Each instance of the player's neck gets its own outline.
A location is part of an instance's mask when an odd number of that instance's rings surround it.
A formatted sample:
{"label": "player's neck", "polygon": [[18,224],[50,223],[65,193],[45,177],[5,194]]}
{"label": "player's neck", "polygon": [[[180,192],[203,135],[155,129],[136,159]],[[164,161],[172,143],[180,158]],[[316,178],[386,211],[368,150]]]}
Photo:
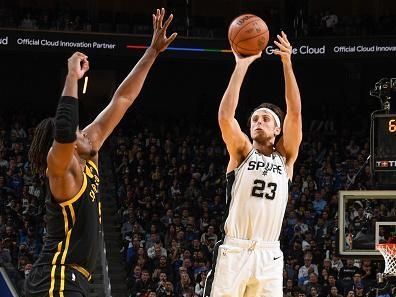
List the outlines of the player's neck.
{"label": "player's neck", "polygon": [[82,171],[84,171],[86,165],[86,161],[84,160],[80,160],[79,163]]}
{"label": "player's neck", "polygon": [[260,153],[266,156],[271,156],[274,151],[275,151],[273,142],[272,142],[269,140],[262,143],[258,143],[257,141],[253,141],[253,147]]}
{"label": "player's neck", "polygon": [[87,163],[85,159],[83,159],[77,154],[76,153],[76,157],[78,161],[82,171],[84,171],[86,164]]}

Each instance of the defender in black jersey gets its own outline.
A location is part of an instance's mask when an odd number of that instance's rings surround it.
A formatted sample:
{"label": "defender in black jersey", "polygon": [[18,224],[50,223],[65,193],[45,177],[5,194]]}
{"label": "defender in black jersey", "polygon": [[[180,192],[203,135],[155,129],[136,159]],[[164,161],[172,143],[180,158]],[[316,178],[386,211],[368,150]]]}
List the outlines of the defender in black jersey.
{"label": "defender in black jersey", "polygon": [[99,233],[101,206],[98,198],[99,176],[96,164],[92,161],[88,160],[82,173],[83,179],[82,187],[74,197],[67,201],[58,203],[48,188],[46,203],[47,229],[47,239],[40,255],[29,275],[26,287],[29,296],[55,296],[59,295],[68,296],[88,296],[88,283],[95,268],[98,246],[97,241]]}
{"label": "defender in black jersey", "polygon": [[140,60],[118,88],[109,104],[96,118],[92,123],[82,130],[78,128],[78,116],[77,81],[82,78],[89,68],[88,57],[76,51],[68,60],[68,72],[62,96],[59,102],[55,118],[44,119],[36,129],[29,153],[29,158],[35,171],[45,174],[47,187],[46,214],[47,218],[47,235],[43,249],[27,278],[25,288],[26,296],[75,297],[88,296],[88,283],[95,268],[98,251],[98,238],[101,221],[101,207],[99,197],[98,151],[106,139],[120,121],[139,93],[146,77],[158,54],[166,49],[176,37],[176,32],[167,39],[166,30],[172,20],[171,14],[163,25],[165,10],[159,8],[153,18],[154,31],[151,45]]}

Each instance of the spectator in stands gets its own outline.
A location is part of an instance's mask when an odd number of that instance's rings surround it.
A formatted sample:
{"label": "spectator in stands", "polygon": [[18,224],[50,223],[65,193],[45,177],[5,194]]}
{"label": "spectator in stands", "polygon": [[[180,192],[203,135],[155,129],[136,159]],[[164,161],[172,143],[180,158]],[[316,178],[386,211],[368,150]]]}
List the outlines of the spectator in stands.
{"label": "spectator in stands", "polygon": [[315,198],[313,202],[313,207],[316,213],[316,214],[321,215],[327,204],[327,202],[323,199],[322,194],[320,191],[316,191],[315,194]]}
{"label": "spectator in stands", "polygon": [[148,257],[151,259],[158,259],[158,261],[160,257],[163,256],[167,257],[167,251],[166,249],[162,247],[162,245],[161,241],[156,241],[154,245],[150,248],[147,251]]}
{"label": "spectator in stands", "polygon": [[372,265],[372,261],[369,259],[363,259],[362,262],[362,268],[361,270],[362,276],[361,278],[367,287],[370,287],[376,283],[376,273]]}
{"label": "spectator in stands", "polygon": [[322,280],[326,281],[329,275],[337,275],[339,271],[332,267],[332,263],[330,259],[329,258],[325,258],[323,261],[322,268],[323,271],[324,269],[327,273],[327,278],[326,278]]}
{"label": "spectator in stands", "polygon": [[172,283],[173,282],[167,281],[165,287],[166,285],[165,289],[166,288],[165,294],[167,294],[164,296],[171,296],[173,297],[174,295],[174,287]]}
{"label": "spectator in stands", "polygon": [[311,242],[313,238],[312,234],[308,229],[308,232],[307,230],[303,236],[302,247],[302,249],[304,252],[308,250],[311,250],[310,242]]}
{"label": "spectator in stands", "polygon": [[296,295],[298,296],[296,297],[307,297],[307,294],[303,291],[298,291]]}
{"label": "spectator in stands", "polygon": [[160,222],[166,227],[167,227],[171,224],[172,224],[173,213],[172,209],[169,209],[167,210],[165,215],[161,217]]}
{"label": "spectator in stands", "polygon": [[127,235],[128,235],[129,239],[133,230],[133,226],[136,221],[134,214],[130,214],[129,217],[129,219],[125,222],[124,222],[121,229],[122,239],[125,240]]}
{"label": "spectator in stands", "polygon": [[338,271],[337,272],[338,274],[340,271],[344,266],[342,260],[335,254],[333,254],[332,257],[332,268]]}
{"label": "spectator in stands", "polygon": [[348,297],[355,297],[355,293],[352,289],[350,292],[349,290],[345,296]]}
{"label": "spectator in stands", "polygon": [[201,297],[203,297],[204,292],[204,288],[207,275],[207,270],[203,270],[196,279],[196,283],[194,292],[196,296]]}
{"label": "spectator in stands", "polygon": [[308,294],[312,294],[311,293],[312,288],[315,288],[318,293],[321,289],[321,287],[318,281],[318,276],[315,272],[311,272],[309,275],[308,282],[303,285],[303,287],[304,291]]}
{"label": "spectator in stands", "polygon": [[347,288],[353,285],[353,277],[355,274],[359,269],[355,266],[354,265],[354,259],[348,258],[346,261],[346,266],[342,267],[340,270],[339,275],[339,279],[341,286],[343,290],[347,290]]}
{"label": "spectator in stands", "polygon": [[308,225],[303,222],[303,217],[301,215],[297,215],[297,219],[296,224],[295,222],[293,229],[294,227],[294,233],[299,232],[302,234],[306,233],[308,230]]}
{"label": "spectator in stands", "polygon": [[128,291],[130,291],[135,287],[137,280],[140,280],[141,278],[142,270],[140,266],[138,265],[136,265],[132,270],[132,274],[130,273],[128,273],[126,282]]}
{"label": "spectator in stands", "polygon": [[321,291],[321,295],[326,296],[330,294],[330,291],[332,287],[337,287],[337,276],[332,274],[329,274],[327,281],[322,282],[323,286]]}
{"label": "spectator in stands", "polygon": [[207,245],[209,245],[210,242],[216,242],[218,241],[218,237],[217,236],[214,232],[215,232],[214,226],[213,225],[209,225],[207,229],[207,232],[202,234],[201,239],[201,243]]}
{"label": "spectator in stands", "polygon": [[193,286],[192,285],[191,279],[188,273],[184,272],[183,271],[180,275],[180,281],[177,283],[175,291],[175,295],[179,297],[182,297],[187,296],[192,297],[194,290]]}
{"label": "spectator in stands", "polygon": [[10,250],[9,250],[6,248],[4,248],[4,245],[2,240],[0,240],[0,266],[4,266],[4,264],[12,262],[11,261],[11,257]]}
{"label": "spectator in stands", "polygon": [[143,269],[141,275],[141,279],[136,280],[136,281],[135,285],[131,288],[131,291],[130,296],[143,296],[150,291],[156,290],[155,285],[152,281],[150,276],[150,272],[147,270]]}
{"label": "spectator in stands", "polygon": [[361,273],[360,271],[356,271],[353,275],[353,281],[351,285],[345,287],[344,292],[353,291],[357,290],[357,288],[363,288],[363,290],[365,286],[364,285],[361,277]]}
{"label": "spectator in stands", "polygon": [[315,272],[317,276],[318,274],[318,268],[316,264],[312,264],[312,255],[310,252],[306,252],[304,256],[304,265],[300,267],[300,268],[298,272],[298,284],[301,288],[302,287],[308,282],[309,276],[310,273]]}
{"label": "spectator in stands", "polygon": [[332,286],[330,289],[330,293],[326,296],[329,297],[344,297],[338,293],[338,288],[336,286]]}
{"label": "spectator in stands", "polygon": [[156,292],[157,296],[164,297],[162,296],[166,296],[166,282],[168,281],[167,276],[168,275],[164,272],[160,272],[159,274],[159,278],[155,292]]}

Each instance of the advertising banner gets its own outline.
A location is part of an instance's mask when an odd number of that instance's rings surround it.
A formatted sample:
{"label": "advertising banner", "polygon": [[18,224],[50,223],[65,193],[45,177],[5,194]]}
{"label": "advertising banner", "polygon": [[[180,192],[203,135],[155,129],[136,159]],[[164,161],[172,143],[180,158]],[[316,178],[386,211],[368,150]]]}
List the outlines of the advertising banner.
{"label": "advertising banner", "polygon": [[[129,56],[137,53],[141,54],[151,42],[151,36],[142,35],[109,34],[70,32],[10,30],[0,30],[0,50],[35,52],[69,53],[78,50],[89,54],[100,55],[106,55]],[[360,38],[338,37],[334,38],[300,39],[293,41],[293,54],[296,59],[347,59],[390,58],[396,58],[396,37],[383,37],[379,38],[365,37]],[[180,36],[168,48],[166,56],[175,57],[229,59],[231,52],[227,40],[211,39],[184,38]],[[264,57],[268,59],[276,59],[273,53],[275,47],[271,39],[265,51]]]}

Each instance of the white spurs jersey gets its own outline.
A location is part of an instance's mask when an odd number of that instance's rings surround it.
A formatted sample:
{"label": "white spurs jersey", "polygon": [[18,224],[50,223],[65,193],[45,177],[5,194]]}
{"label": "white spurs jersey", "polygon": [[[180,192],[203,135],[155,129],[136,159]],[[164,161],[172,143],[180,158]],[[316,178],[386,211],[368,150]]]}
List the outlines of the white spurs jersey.
{"label": "white spurs jersey", "polygon": [[275,241],[279,240],[284,215],[287,203],[289,182],[283,157],[278,152],[274,152],[271,156],[265,156],[253,148],[243,162],[233,171],[227,174],[227,204],[229,208],[228,216],[224,227],[226,236],[242,239],[268,241]]}

